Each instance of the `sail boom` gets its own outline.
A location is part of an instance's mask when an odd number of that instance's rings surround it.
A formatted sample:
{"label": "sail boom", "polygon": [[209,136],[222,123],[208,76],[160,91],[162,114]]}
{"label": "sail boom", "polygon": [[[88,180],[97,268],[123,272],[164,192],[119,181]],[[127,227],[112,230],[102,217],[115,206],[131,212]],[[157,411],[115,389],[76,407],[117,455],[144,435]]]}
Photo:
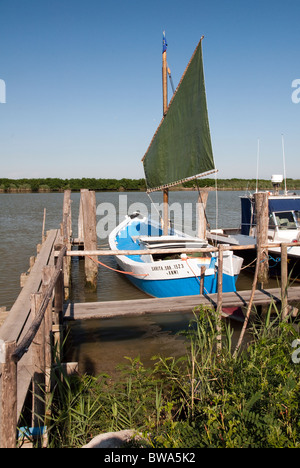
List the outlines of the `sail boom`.
{"label": "sail boom", "polygon": [[147,193],[156,192],[154,191],[159,191],[172,187],[176,186],[188,181],[195,180],[201,178],[206,177],[213,174],[217,173],[219,171],[216,169],[209,171],[195,176],[187,177],[178,181],[167,184],[160,186],[152,188],[147,188]]}

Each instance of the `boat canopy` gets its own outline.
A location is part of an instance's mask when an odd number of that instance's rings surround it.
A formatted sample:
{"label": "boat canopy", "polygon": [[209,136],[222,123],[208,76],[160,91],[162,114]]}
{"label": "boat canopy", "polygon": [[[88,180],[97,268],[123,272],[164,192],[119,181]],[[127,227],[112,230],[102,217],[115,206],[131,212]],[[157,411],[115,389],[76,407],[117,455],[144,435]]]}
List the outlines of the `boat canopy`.
{"label": "boat canopy", "polygon": [[253,212],[254,214],[253,204],[250,198],[246,197],[241,197],[241,234],[244,235],[249,235],[250,229],[253,222]]}
{"label": "boat canopy", "polygon": [[201,39],[185,71],[169,105],[168,109],[159,126],[143,159],[144,170],[148,192],[164,189],[181,183],[185,181],[203,177],[216,172],[212,148],[207,108],[202,53],[202,39]]}
{"label": "boat canopy", "polygon": [[289,197],[283,198],[275,197],[273,198],[269,198],[269,211],[272,212],[293,211],[300,211],[300,198],[296,197],[295,198]]}
{"label": "boat canopy", "polygon": [[[278,196],[274,197],[269,197],[269,213],[292,212],[290,211],[300,212],[300,197],[287,196],[283,197]],[[241,234],[245,235],[249,235],[251,227],[256,225],[255,213],[254,198],[246,197],[241,197]]]}

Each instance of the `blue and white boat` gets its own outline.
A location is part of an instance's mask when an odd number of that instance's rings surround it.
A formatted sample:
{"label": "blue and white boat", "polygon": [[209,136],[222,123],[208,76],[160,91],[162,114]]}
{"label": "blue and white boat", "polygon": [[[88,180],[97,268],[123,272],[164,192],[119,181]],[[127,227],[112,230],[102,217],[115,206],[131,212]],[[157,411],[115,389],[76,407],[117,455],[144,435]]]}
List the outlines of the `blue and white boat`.
{"label": "blue and white boat", "polygon": [[[164,116],[143,159],[147,192],[164,191],[164,213],[161,225],[147,218],[137,214],[126,216],[124,221],[112,231],[109,237],[109,245],[112,250],[153,250],[153,254],[129,255],[116,256],[117,263],[134,285],[149,295],[155,297],[168,297],[200,295],[200,284],[204,294],[216,293],[218,281],[218,257],[216,253],[199,252],[191,256],[181,253],[180,249],[210,247],[207,240],[193,237],[170,228],[168,217],[168,191],[170,187],[217,172],[214,163],[208,119],[202,56],[202,37],[169,104],[166,106],[166,81],[167,77],[166,42],[164,37],[163,42],[163,68]],[[243,259],[228,251],[224,253],[223,282],[223,292],[236,291],[236,281],[241,269]],[[179,249],[176,255],[154,253],[154,249]]]}
{"label": "blue and white boat", "polygon": [[[216,253],[204,252],[190,255],[182,254],[172,254],[122,255],[115,257],[121,270],[127,273],[127,278],[138,288],[153,297],[170,297],[196,295],[200,294],[201,277],[203,281],[203,294],[209,294],[217,292],[218,276],[218,258]],[[109,245],[112,250],[140,250],[196,248],[202,249],[210,247],[206,241],[175,231],[170,235],[163,235],[162,229],[146,218],[138,214],[134,214],[126,217],[122,223],[112,231],[109,237]],[[234,255],[232,251],[225,251],[223,262],[223,292],[236,291],[236,282],[242,265],[243,259]]]}

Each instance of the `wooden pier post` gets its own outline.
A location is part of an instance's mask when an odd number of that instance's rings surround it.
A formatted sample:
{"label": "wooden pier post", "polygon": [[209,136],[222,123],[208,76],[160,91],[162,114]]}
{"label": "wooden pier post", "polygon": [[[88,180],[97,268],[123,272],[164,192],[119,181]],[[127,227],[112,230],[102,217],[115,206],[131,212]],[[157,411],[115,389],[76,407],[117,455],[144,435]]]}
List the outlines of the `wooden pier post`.
{"label": "wooden pier post", "polygon": [[282,310],[281,312],[282,316],[282,320],[283,320],[287,317],[288,313],[288,260],[287,245],[283,243],[281,245],[281,304]]}
{"label": "wooden pier post", "polygon": [[254,194],[255,203],[256,225],[257,249],[261,250],[260,251],[260,259],[258,271],[258,279],[259,287],[263,288],[264,285],[268,283],[269,279],[269,271],[268,250],[267,248],[263,248],[260,246],[268,244],[268,225],[269,221],[268,198],[268,193],[264,192],[258,192]]}
{"label": "wooden pier post", "polygon": [[197,234],[198,238],[202,239],[206,239],[207,222],[206,215],[206,211],[205,213],[208,196],[208,191],[205,191],[201,190],[200,192],[199,190],[199,195],[197,204],[198,218]]}
{"label": "wooden pier post", "polygon": [[12,355],[14,354],[16,347],[16,341],[4,342],[2,345],[2,350],[1,354],[2,358],[2,387],[1,404],[0,437],[0,448],[15,448],[16,446],[17,411],[17,363],[13,360]]}
{"label": "wooden pier post", "polygon": [[205,266],[201,266],[200,284],[200,293],[202,296],[205,292],[204,284],[205,278],[205,274],[206,268]]}
{"label": "wooden pier post", "polygon": [[218,335],[217,338],[218,342],[217,347],[218,345],[218,350],[220,351],[222,347],[222,336],[221,321],[221,317],[223,302],[223,274],[224,252],[224,245],[220,244],[218,250],[218,280],[217,303],[217,321],[218,319],[217,328]]}
{"label": "wooden pier post", "polygon": [[167,236],[169,232],[169,191],[168,189],[164,189],[163,192],[163,218],[162,216],[163,224],[163,235]]}
{"label": "wooden pier post", "polygon": [[[45,317],[44,317],[36,334],[32,343],[32,363],[33,367],[32,390],[32,427],[39,427],[44,425],[45,405],[44,393],[45,389],[45,375],[46,371],[45,358],[45,343],[46,339],[45,332]],[[40,293],[31,294],[31,309],[33,317],[37,316],[41,305],[43,296],[41,292]]]}
{"label": "wooden pier post", "polygon": [[[71,190],[67,190],[64,192],[63,211],[63,221],[61,227],[61,233],[63,240],[63,244],[68,248],[66,249],[71,250],[72,242],[71,244],[72,230],[71,203]],[[65,299],[69,299],[69,293],[71,277],[71,260],[65,257],[63,262],[64,278],[64,291]]]}
{"label": "wooden pier post", "polygon": [[70,243],[70,239],[72,235],[72,227],[71,206],[71,190],[66,190],[64,191],[63,212],[63,232],[62,232],[64,244],[66,244]]}
{"label": "wooden pier post", "polygon": [[[44,319],[45,325],[44,324],[45,330],[45,396],[48,397],[51,390],[51,378],[52,356],[52,333],[53,319],[52,315],[53,307],[53,296],[52,299],[49,299],[49,303],[46,310]],[[48,265],[43,268],[42,275],[42,291],[45,295],[55,273],[55,265]],[[61,282],[61,295],[63,298],[63,286]],[[54,288],[54,292],[56,290],[57,284],[59,281],[59,277]]]}
{"label": "wooden pier post", "polygon": [[[63,316],[64,291],[64,273],[63,268],[60,268],[60,273],[55,286],[54,293],[54,313],[53,322],[57,325],[62,324]],[[63,245],[59,244],[58,244],[54,246],[55,252],[60,251],[63,247]],[[55,266],[57,269],[57,263],[58,257],[55,257]]]}
{"label": "wooden pier post", "polygon": [[[96,216],[96,200],[95,191],[90,191],[82,188],[81,193],[81,198],[80,205],[81,203],[80,213],[81,219],[80,224],[83,230],[84,246],[84,250],[97,250]],[[97,260],[97,257],[85,257],[85,277],[87,285],[95,289],[97,285],[98,266],[94,260]]]}

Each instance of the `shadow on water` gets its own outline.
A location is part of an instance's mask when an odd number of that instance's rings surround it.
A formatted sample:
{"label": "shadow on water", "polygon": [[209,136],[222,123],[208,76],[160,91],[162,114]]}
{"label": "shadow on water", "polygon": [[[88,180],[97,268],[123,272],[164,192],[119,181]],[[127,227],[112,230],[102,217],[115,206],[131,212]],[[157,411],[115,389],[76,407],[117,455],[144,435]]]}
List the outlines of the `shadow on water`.
{"label": "shadow on water", "polygon": [[114,374],[116,366],[126,362],[126,357],[134,358],[139,357],[145,365],[151,365],[153,356],[159,354],[165,357],[170,356],[178,357],[186,352],[186,344],[184,338],[176,334],[180,331],[186,329],[192,316],[188,314],[169,314],[165,316],[155,316],[127,317],[108,319],[99,319],[83,320],[70,323],[70,331],[67,356],[68,360],[79,362],[79,372],[97,374],[104,372]]}

